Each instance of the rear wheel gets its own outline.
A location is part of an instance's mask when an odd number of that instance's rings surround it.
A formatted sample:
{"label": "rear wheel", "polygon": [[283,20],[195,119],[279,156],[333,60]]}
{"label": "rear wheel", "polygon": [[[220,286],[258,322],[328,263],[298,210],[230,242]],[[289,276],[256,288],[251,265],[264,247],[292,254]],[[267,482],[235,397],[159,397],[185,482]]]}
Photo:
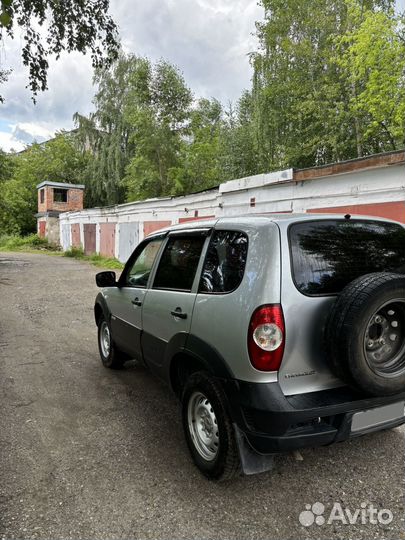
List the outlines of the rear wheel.
{"label": "rear wheel", "polygon": [[127,358],[121,353],[117,349],[112,339],[111,330],[109,325],[104,316],[101,315],[98,326],[98,343],[100,356],[104,366],[111,369],[117,369],[121,368]]}
{"label": "rear wheel", "polygon": [[210,479],[219,480],[229,479],[240,473],[240,460],[232,423],[227,410],[226,398],[220,384],[206,373],[200,372],[191,375],[186,383],[182,398],[182,412],[183,426],[187,443],[194,462],[203,474]]}

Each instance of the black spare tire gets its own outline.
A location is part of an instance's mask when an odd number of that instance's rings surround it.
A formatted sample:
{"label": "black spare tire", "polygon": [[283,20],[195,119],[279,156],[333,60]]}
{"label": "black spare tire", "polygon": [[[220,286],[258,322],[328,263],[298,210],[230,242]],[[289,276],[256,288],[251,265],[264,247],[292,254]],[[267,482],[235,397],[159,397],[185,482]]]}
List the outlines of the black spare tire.
{"label": "black spare tire", "polygon": [[370,394],[380,396],[397,394],[405,391],[405,275],[386,272],[366,274],[358,278],[345,287],[332,307],[326,326],[325,344],[332,371],[347,384]]}

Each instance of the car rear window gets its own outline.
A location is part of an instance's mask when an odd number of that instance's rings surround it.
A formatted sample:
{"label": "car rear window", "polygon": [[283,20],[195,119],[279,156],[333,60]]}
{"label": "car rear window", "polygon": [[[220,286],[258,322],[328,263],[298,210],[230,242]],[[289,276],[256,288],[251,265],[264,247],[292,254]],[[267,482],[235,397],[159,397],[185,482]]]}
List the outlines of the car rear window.
{"label": "car rear window", "polygon": [[298,223],[291,226],[289,230],[289,237],[291,253],[293,278],[297,287],[302,293],[313,296],[332,294],[338,293],[348,284],[359,276],[374,272],[389,271],[405,273],[405,228],[395,223],[354,220],[322,220]]}

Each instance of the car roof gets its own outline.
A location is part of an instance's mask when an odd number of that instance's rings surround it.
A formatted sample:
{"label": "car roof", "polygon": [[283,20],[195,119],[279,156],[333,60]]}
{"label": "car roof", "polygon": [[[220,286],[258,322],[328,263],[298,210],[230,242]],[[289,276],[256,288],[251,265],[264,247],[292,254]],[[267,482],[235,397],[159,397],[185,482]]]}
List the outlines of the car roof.
{"label": "car roof", "polygon": [[357,215],[353,215],[345,213],[289,213],[259,214],[242,214],[240,215],[188,221],[178,224],[166,227],[152,233],[148,237],[167,232],[173,231],[212,228],[221,225],[258,226],[262,226],[267,223],[279,223],[287,227],[290,223],[306,221],[315,221],[329,219],[342,219],[346,216],[351,216],[347,219],[399,223],[395,221],[385,218],[375,216]]}

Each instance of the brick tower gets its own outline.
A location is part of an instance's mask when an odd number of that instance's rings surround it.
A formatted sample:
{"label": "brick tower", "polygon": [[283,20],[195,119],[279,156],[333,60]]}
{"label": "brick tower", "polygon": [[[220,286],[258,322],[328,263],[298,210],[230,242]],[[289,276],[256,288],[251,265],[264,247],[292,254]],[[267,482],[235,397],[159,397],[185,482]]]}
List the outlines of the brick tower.
{"label": "brick tower", "polygon": [[70,211],[78,211],[83,209],[83,198],[85,186],[83,185],[53,182],[46,181],[37,185],[38,195],[37,231],[39,236],[47,238],[50,243],[60,245],[59,217],[60,213]]}

